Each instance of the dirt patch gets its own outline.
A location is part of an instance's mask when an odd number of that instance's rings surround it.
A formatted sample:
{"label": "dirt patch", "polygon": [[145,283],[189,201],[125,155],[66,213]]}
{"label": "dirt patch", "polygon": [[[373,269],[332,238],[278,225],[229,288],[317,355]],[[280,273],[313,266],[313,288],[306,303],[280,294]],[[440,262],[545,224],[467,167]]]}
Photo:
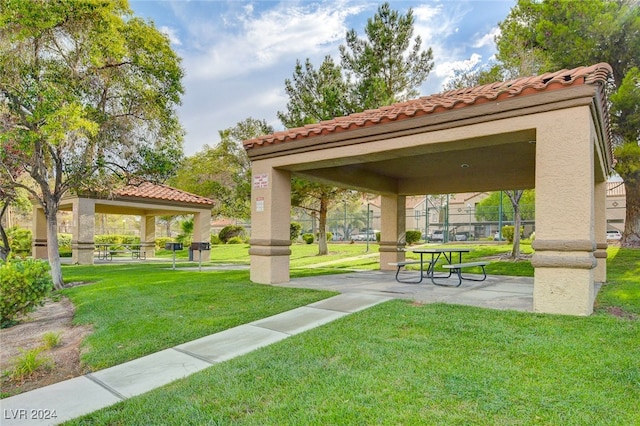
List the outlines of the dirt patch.
{"label": "dirt patch", "polygon": [[605,311],[611,315],[612,315],[616,317],[630,320],[634,321],[639,319],[640,317],[630,312],[628,312],[621,308],[616,306],[612,306],[605,308]]}
{"label": "dirt patch", "polygon": [[[85,374],[80,363],[80,346],[82,341],[92,330],[90,326],[74,326],[72,322],[75,309],[69,298],[61,297],[57,301],[49,300],[42,306],[20,319],[20,323],[12,327],[0,330],[0,370],[2,374],[1,392],[3,396],[13,395],[28,391]],[[52,368],[42,368],[22,382],[11,380],[5,372],[13,367],[15,357],[20,356],[21,350],[29,350],[44,346],[43,335],[48,332],[60,333],[60,344],[52,349],[43,350],[41,356],[50,358],[52,362]]]}

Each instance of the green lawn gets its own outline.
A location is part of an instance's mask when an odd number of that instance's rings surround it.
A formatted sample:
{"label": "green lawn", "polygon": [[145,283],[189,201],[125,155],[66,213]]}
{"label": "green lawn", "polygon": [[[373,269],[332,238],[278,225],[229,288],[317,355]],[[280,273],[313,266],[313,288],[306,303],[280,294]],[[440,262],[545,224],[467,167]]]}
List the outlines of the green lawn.
{"label": "green lawn", "polygon": [[338,424],[583,425],[640,425],[640,319],[634,315],[640,312],[640,251],[611,248],[608,262],[609,280],[599,294],[596,314],[586,318],[499,311],[470,307],[438,304],[418,305],[405,301],[392,301],[352,315],[211,368],[169,385],[78,419],[70,424]]}
{"label": "green lawn", "polygon": [[75,324],[92,324],[95,330],[83,343],[82,362],[92,370],[102,369],[204,336],[327,298],[336,293],[276,287],[250,283],[248,271],[172,271],[169,264],[115,264],[95,266],[68,266],[63,270],[66,281],[91,281],[93,284],[66,289],[62,293],[70,298],[76,307]]}

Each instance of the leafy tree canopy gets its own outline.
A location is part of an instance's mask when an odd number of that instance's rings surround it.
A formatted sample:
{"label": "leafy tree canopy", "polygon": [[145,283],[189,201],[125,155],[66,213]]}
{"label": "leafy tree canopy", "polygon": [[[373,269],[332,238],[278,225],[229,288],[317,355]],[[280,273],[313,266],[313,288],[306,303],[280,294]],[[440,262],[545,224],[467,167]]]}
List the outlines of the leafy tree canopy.
{"label": "leafy tree canopy", "polygon": [[614,89],[611,98],[611,109],[617,147],[614,152],[616,159],[615,170],[624,179],[626,192],[626,215],[622,244],[626,246],[640,246],[640,153],[638,133],[638,116],[637,69],[640,65],[640,7],[635,0],[608,1],[602,0],[579,1],[563,0],[519,0],[506,19],[500,24],[501,34],[497,39],[498,52],[497,57],[506,76],[530,74],[521,65],[530,62],[530,69],[538,73],[605,62],[612,66]]}
{"label": "leafy tree canopy", "polygon": [[[134,17],[125,0],[101,2],[85,0],[72,1],[0,0],[0,102],[4,106],[0,111],[0,156],[3,166],[0,170],[0,186],[25,188],[44,208],[48,224],[48,245],[54,285],[63,286],[57,249],[56,216],[60,200],[69,190],[107,190],[126,181],[139,179],[164,180],[173,173],[182,156],[182,130],[175,112],[183,91],[181,62],[172,50],[168,39],[150,23]],[[35,185],[24,184],[11,173],[17,167],[19,176],[28,175]]]}
{"label": "leafy tree canopy", "polygon": [[215,202],[213,210],[214,215],[244,219],[250,218],[251,171],[249,159],[242,146],[242,142],[265,134],[273,133],[273,128],[267,124],[265,120],[258,120],[249,117],[230,128],[219,131],[220,141],[215,147],[204,146],[203,150],[184,160],[175,177],[171,179],[170,184],[174,186],[193,193],[213,199]]}
{"label": "leafy tree canopy", "polygon": [[[491,192],[488,197],[479,202],[476,207],[475,214],[476,220],[481,221],[499,221],[500,202],[501,196],[500,191],[496,192]],[[523,220],[535,220],[535,190],[525,190],[520,199],[520,212]],[[503,192],[502,197],[502,220],[507,221],[514,221],[514,212],[512,203],[507,195]]]}

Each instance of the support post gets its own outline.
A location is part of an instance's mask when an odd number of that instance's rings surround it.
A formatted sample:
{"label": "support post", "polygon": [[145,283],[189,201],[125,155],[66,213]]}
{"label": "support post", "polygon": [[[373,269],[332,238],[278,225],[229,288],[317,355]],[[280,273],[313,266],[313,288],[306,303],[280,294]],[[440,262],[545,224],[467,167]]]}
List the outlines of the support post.
{"label": "support post", "polygon": [[284,283],[290,280],[289,268],[291,251],[290,228],[291,200],[291,175],[290,171],[275,169],[269,165],[268,159],[263,161],[254,161],[252,165],[252,191],[251,195],[252,229],[249,252],[250,256],[250,278],[253,282],[265,284]]}
{"label": "support post", "polygon": [[382,195],[381,200],[381,238],[379,252],[380,250],[380,270],[393,270],[397,267],[389,265],[389,263],[401,262],[405,260],[405,250],[406,241],[405,237],[406,217],[406,197],[397,195]]}
{"label": "support post", "polygon": [[72,204],[73,221],[72,230],[72,262],[75,264],[89,265],[94,263],[94,255],[95,247],[94,243],[95,223],[95,200],[84,198],[76,198]]}
{"label": "support post", "polygon": [[592,314],[595,295],[594,272],[596,261],[594,254],[596,247],[594,236],[595,209],[594,180],[594,138],[589,107],[577,107],[566,111],[563,120],[541,119],[537,129],[535,186],[536,190],[536,238],[533,247],[536,251],[532,259],[534,269],[534,312],[579,315]]}
{"label": "support post", "polygon": [[33,237],[32,242],[32,256],[37,259],[48,259],[47,244],[47,221],[44,213],[44,209],[38,205],[34,204],[33,211],[33,226],[32,233]]}
{"label": "support post", "polygon": [[140,250],[142,257],[147,259],[155,257],[155,239],[156,229],[155,216],[144,215],[141,219],[140,242]]}
{"label": "support post", "polygon": [[594,190],[595,192],[595,239],[596,245],[595,256],[597,263],[594,273],[594,278],[595,282],[604,283],[607,281],[607,266],[606,262],[607,258],[607,250],[608,244],[606,238],[607,225],[606,212],[606,196],[607,184],[605,180],[601,182],[596,182]]}
{"label": "support post", "polygon": [[[194,241],[201,242],[210,243],[211,233],[211,210],[203,210],[194,214]],[[196,251],[193,251],[194,257],[193,261],[206,262],[210,260],[210,250],[199,250],[197,255],[198,259],[196,259]]]}

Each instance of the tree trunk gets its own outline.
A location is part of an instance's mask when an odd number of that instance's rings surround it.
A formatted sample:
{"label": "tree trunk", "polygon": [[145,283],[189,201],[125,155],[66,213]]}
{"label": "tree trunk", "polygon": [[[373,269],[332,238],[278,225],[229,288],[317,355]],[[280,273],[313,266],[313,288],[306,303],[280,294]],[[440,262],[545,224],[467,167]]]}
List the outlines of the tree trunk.
{"label": "tree trunk", "polygon": [[620,245],[624,247],[636,248],[640,247],[640,171],[627,176],[623,176],[626,195],[626,208],[625,227]]}
{"label": "tree trunk", "polygon": [[328,208],[328,203],[325,197],[320,199],[319,222],[319,233],[318,242],[319,250],[318,255],[327,255],[328,251],[326,233],[327,214]]}
{"label": "tree trunk", "polygon": [[519,204],[514,203],[513,208],[514,212],[514,233],[513,246],[511,256],[516,261],[520,256],[520,236],[521,218]]}
{"label": "tree trunk", "polygon": [[0,260],[6,261],[11,250],[7,236],[4,228],[2,225],[2,219],[8,208],[9,203],[5,201],[5,203],[0,211],[0,236],[2,240],[2,246],[0,246]]}
{"label": "tree trunk", "polygon": [[59,253],[57,226],[57,209],[46,208],[45,211],[47,222],[47,248],[48,258],[51,270],[52,279],[55,289],[61,289],[64,287],[64,283],[62,275],[60,258]]}
{"label": "tree trunk", "polygon": [[524,192],[523,190],[514,190],[512,191],[504,191],[510,199],[513,208],[514,222],[514,231],[513,246],[511,254],[511,259],[517,260],[520,256],[520,225],[521,221],[519,204],[521,199]]}

